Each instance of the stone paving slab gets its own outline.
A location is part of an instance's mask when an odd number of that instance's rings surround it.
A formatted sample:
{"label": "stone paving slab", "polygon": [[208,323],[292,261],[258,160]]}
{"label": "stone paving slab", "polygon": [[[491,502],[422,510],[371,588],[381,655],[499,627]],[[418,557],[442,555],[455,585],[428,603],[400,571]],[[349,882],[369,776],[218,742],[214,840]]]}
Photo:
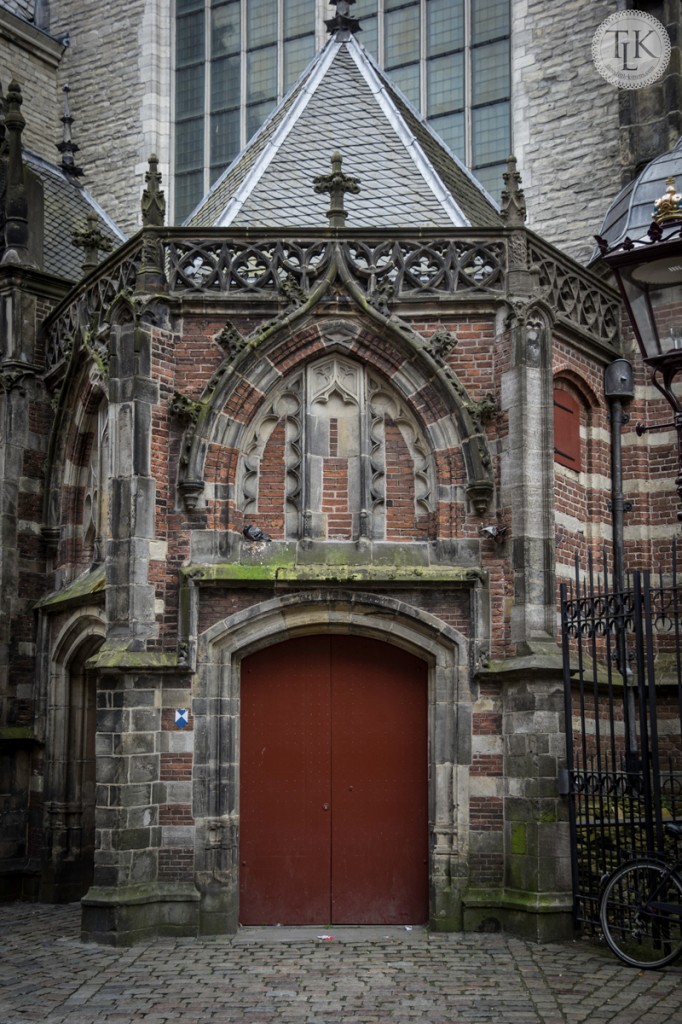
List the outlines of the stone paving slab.
{"label": "stone paving slab", "polygon": [[150,941],[120,950],[79,942],[79,905],[55,906],[17,903],[0,906],[0,1024],[273,1024],[525,1024],[682,1024],[682,962],[659,972],[640,972],[623,966],[599,945],[583,942],[537,945],[502,934],[433,934],[419,928],[244,929],[234,937]]}

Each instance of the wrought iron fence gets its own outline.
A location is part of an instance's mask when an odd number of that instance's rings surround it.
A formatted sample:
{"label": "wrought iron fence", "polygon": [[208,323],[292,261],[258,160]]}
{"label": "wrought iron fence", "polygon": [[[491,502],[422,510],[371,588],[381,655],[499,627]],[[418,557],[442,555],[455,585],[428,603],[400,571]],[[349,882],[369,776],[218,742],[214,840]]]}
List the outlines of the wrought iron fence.
{"label": "wrought iron fence", "polygon": [[668,573],[636,572],[621,590],[614,590],[606,562],[598,575],[591,560],[584,574],[577,563],[575,581],[561,586],[561,606],[567,734],[567,771],[572,845],[575,910],[578,922],[590,928],[597,924],[601,882],[620,862],[641,854],[672,854],[663,828],[666,820],[682,820],[682,630],[677,553],[674,545]]}

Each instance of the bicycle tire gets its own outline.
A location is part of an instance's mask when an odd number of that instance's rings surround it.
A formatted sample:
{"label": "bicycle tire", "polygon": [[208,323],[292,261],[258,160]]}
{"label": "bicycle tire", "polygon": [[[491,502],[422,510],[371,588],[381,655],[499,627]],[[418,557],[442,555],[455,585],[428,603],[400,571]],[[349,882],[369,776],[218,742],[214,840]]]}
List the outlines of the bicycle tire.
{"label": "bicycle tire", "polygon": [[[600,901],[600,921],[604,937],[611,950],[626,964],[642,969],[659,969],[674,961],[682,952],[682,879],[662,863],[653,859],[645,859],[621,865],[608,879]],[[679,904],[680,914],[647,908],[647,901],[655,892],[657,901]],[[657,891],[663,882],[663,890]]]}

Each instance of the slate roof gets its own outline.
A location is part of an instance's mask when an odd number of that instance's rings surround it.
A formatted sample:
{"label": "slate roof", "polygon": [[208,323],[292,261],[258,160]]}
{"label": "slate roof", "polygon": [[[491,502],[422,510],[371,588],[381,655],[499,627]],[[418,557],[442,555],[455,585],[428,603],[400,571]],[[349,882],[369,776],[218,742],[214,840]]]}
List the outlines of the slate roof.
{"label": "slate roof", "polygon": [[293,228],[327,226],[328,195],[313,192],[313,178],[330,173],[330,157],[336,149],[343,155],[343,172],[360,180],[360,194],[346,196],[347,227],[378,228],[405,228],[500,227],[502,223],[496,204],[468,170],[454,156],[352,35],[344,32],[332,37],[260,130],[184,223],[192,227],[268,227]]}
{"label": "slate roof", "polygon": [[[652,222],[652,215],[654,208],[654,201],[664,195],[668,177],[676,178],[678,190],[682,187],[682,136],[674,148],[651,161],[635,180],[629,183],[618,195],[609,208],[600,229],[599,234],[608,241],[610,246],[616,245],[627,237],[637,240],[645,237]],[[593,260],[599,257],[598,249],[593,256]]]}
{"label": "slate roof", "polygon": [[3,4],[10,12],[27,21],[33,21],[35,10],[35,0],[4,0]]}
{"label": "slate roof", "polygon": [[74,232],[85,227],[88,213],[93,212],[97,215],[100,229],[115,248],[126,240],[126,236],[96,202],[89,192],[64,173],[61,168],[25,150],[22,157],[30,169],[39,176],[43,184],[44,198],[44,234],[43,247],[44,271],[66,279],[77,280],[81,278],[84,255],[83,249],[73,245],[72,239]]}

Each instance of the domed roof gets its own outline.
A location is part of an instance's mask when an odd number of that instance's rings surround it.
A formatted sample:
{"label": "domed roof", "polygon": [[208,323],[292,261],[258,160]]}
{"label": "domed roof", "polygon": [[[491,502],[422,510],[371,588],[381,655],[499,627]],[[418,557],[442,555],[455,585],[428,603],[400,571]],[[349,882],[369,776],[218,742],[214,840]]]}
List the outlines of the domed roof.
{"label": "domed roof", "polygon": [[608,244],[609,248],[613,248],[627,237],[633,240],[645,239],[651,225],[655,201],[665,194],[668,178],[674,178],[682,187],[682,136],[671,151],[661,155],[650,162],[640,175],[626,186],[613,201],[606,214],[599,234]]}

